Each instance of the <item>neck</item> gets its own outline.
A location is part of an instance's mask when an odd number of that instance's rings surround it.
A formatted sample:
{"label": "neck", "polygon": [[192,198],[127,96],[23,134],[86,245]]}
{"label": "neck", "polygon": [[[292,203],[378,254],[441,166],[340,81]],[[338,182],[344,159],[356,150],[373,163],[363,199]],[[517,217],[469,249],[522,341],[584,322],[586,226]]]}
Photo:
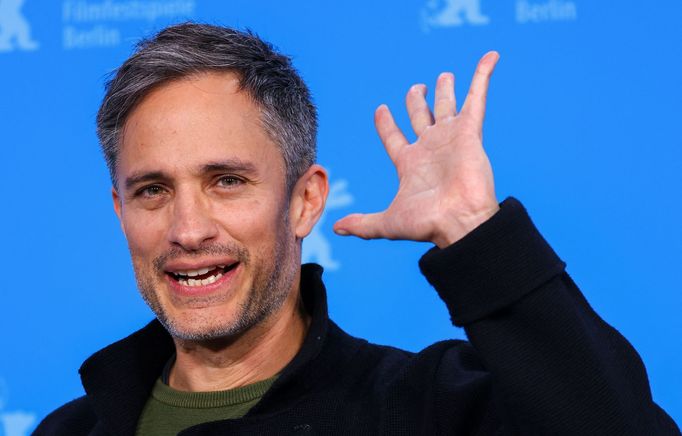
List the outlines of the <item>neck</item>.
{"label": "neck", "polygon": [[174,339],[176,347],[176,360],[169,377],[169,385],[176,390],[195,392],[204,392],[226,390],[246,385],[275,376],[291,361],[301,347],[309,325],[309,318],[304,312],[300,298],[300,292],[294,290],[289,295],[281,308],[262,322],[235,338],[228,338],[207,342],[197,342]]}

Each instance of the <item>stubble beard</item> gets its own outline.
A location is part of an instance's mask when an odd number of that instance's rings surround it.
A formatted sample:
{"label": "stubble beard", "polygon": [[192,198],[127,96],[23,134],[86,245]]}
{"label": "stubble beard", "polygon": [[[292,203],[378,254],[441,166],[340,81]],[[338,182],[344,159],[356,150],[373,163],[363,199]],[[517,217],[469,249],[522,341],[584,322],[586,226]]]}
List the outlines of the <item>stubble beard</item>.
{"label": "stubble beard", "polygon": [[[201,342],[236,338],[260,323],[279,310],[292,290],[297,270],[300,266],[294,262],[295,246],[288,224],[288,214],[285,214],[283,225],[275,231],[278,236],[275,242],[274,252],[261,253],[261,259],[253,260],[248,250],[236,244],[218,244],[208,245],[190,253],[184,250],[176,248],[155,259],[151,268],[144,268],[132,257],[138,288],[144,300],[170,335],[179,340]],[[207,255],[219,256],[226,255],[240,262],[239,268],[248,268],[254,261],[261,265],[253,265],[253,280],[245,301],[239,302],[239,308],[231,319],[216,320],[204,315],[200,309],[194,309],[196,313],[190,325],[185,325],[172,317],[160,302],[159,294],[154,277],[163,277],[165,273],[162,265],[174,257],[199,257]],[[201,302],[210,305],[210,296]]]}

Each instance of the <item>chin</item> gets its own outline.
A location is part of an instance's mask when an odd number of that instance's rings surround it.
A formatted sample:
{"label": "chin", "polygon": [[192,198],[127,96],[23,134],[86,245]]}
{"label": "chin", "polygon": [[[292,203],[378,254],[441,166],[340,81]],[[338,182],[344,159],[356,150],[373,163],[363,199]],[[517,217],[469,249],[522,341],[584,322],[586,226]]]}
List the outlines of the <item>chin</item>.
{"label": "chin", "polygon": [[165,312],[157,313],[157,318],[164,326],[171,336],[177,339],[189,341],[203,341],[215,339],[233,337],[239,335],[249,328],[243,325],[239,320],[224,314],[211,313],[210,309],[195,309],[193,310],[183,311],[184,313],[176,315],[170,315]]}
{"label": "chin", "polygon": [[177,314],[169,314],[166,310],[156,313],[157,317],[169,333],[174,338],[187,341],[207,341],[219,339],[234,339],[242,335],[263,321],[279,308],[281,304],[271,306],[266,309],[261,307],[255,310],[247,304],[240,304],[238,313],[226,313],[225,307],[219,307],[196,309],[187,309]]}

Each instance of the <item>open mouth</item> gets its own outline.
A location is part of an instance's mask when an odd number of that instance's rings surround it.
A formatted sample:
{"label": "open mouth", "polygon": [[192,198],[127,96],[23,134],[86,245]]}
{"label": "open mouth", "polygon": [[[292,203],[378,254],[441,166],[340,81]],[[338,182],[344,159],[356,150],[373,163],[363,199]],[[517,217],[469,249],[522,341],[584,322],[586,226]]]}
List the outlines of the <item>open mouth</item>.
{"label": "open mouth", "polygon": [[216,265],[195,270],[173,271],[169,271],[165,272],[174,280],[177,281],[180,285],[192,287],[205,286],[213,283],[220,279],[225,274],[234,269],[240,262],[236,262],[229,265]]}

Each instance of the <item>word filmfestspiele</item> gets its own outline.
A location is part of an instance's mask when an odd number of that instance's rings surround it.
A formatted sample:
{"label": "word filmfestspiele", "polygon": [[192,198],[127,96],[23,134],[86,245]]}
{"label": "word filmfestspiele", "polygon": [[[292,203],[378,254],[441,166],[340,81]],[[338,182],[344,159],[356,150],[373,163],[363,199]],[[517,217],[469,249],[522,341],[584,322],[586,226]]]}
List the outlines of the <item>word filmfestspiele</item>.
{"label": "word filmfestspiele", "polygon": [[[155,1],[140,1],[136,0],[116,2],[112,0],[93,2],[82,0],[67,0],[62,3],[62,20],[65,25],[63,29],[63,48],[68,49],[75,49],[99,47],[110,47],[119,45],[123,39],[121,31],[118,27],[114,27],[111,23],[123,23],[138,20],[144,20],[151,22],[161,18],[189,17],[194,14],[196,7],[196,0]],[[76,27],[80,24],[97,24],[88,28]]]}

